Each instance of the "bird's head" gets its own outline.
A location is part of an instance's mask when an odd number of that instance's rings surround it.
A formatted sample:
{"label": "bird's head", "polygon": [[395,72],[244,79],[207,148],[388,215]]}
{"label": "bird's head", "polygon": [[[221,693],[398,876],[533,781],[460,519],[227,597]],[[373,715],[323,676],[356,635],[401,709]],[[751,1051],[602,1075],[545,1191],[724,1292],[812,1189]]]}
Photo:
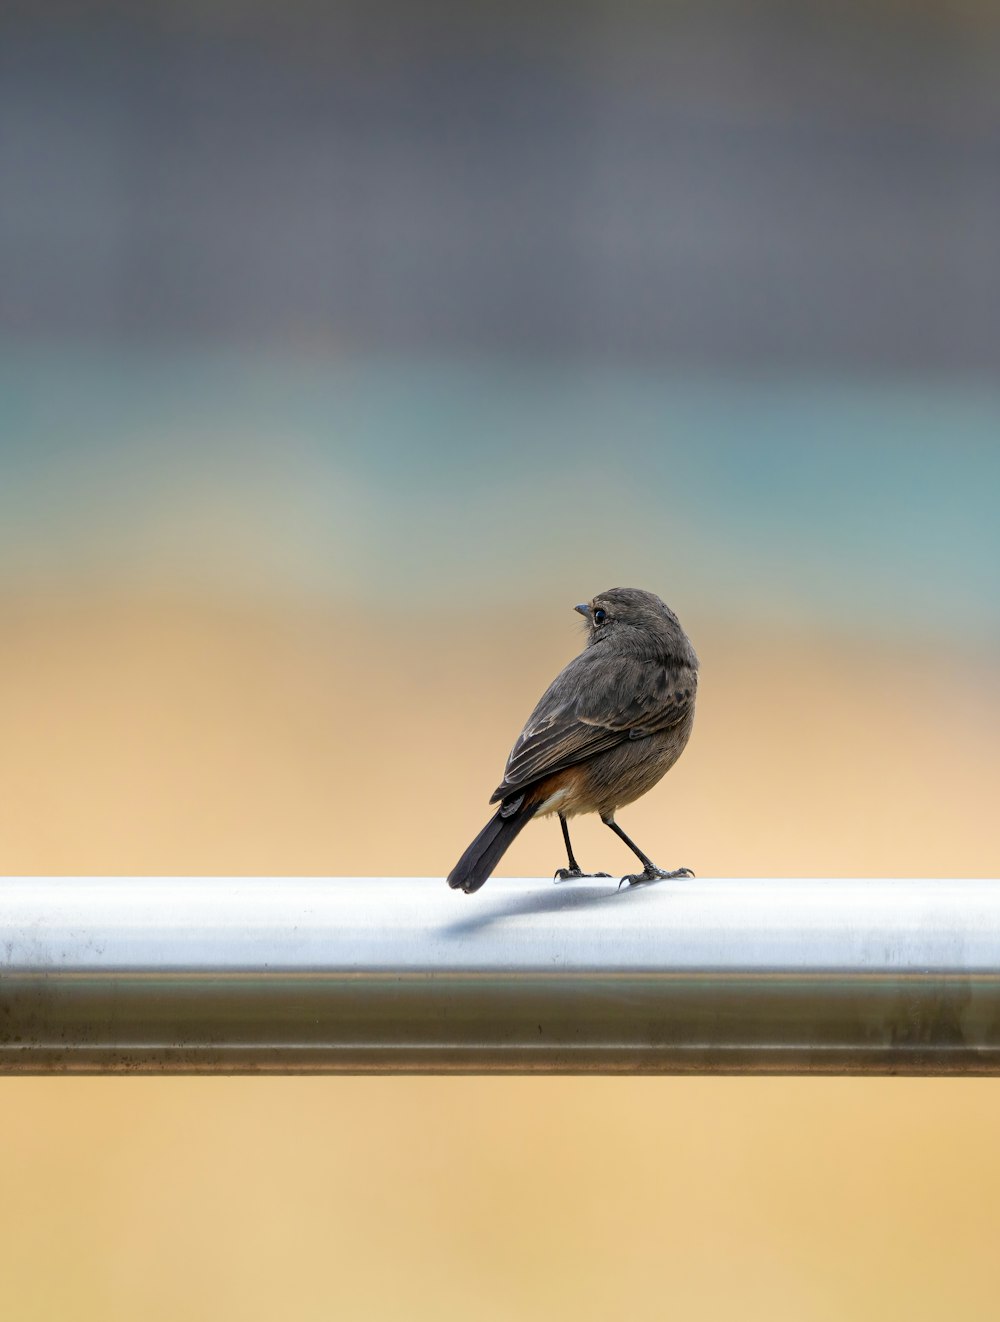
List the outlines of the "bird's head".
{"label": "bird's head", "polygon": [[599,645],[645,657],[673,660],[697,668],[697,657],[676,615],[656,594],[637,588],[613,588],[599,594],[587,603],[581,603],[574,608],[587,620],[587,647]]}

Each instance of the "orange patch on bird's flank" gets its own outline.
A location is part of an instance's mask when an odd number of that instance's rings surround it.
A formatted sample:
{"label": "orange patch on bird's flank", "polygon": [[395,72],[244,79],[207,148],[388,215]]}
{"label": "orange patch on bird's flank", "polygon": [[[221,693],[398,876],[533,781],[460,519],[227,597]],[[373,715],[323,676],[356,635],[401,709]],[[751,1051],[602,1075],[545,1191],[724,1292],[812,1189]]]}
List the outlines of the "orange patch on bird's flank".
{"label": "orange patch on bird's flank", "polygon": [[583,766],[568,768],[556,773],[545,782],[542,789],[543,800],[537,815],[544,816],[557,812],[569,817],[595,810],[590,800],[586,771]]}

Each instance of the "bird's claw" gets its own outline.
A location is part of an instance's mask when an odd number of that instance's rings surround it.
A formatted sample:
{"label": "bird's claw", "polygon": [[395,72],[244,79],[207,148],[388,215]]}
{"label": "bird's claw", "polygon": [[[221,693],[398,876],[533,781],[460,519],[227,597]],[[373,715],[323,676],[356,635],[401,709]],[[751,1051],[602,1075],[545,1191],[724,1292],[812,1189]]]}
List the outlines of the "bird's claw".
{"label": "bird's claw", "polygon": [[579,869],[561,868],[554,873],[554,880],[558,882],[572,880],[587,878],[610,878],[610,874],[604,872],[590,873],[586,873]]}
{"label": "bird's claw", "polygon": [[681,868],[669,871],[653,867],[648,867],[638,874],[630,874],[622,877],[619,886],[619,891],[626,882],[633,886],[660,880],[687,878],[693,878],[695,875],[693,871],[687,868]]}

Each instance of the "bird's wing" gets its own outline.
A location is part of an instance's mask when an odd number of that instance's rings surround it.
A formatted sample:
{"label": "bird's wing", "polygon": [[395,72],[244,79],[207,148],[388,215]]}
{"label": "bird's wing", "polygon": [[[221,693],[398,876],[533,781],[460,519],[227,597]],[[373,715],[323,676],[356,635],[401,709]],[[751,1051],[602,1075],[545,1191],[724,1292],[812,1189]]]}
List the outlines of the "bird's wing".
{"label": "bird's wing", "polygon": [[580,654],[565,668],[542,697],[509,755],[503,781],[490,799],[493,803],[545,776],[581,762],[620,743],[669,728],[684,719],[694,704],[697,676],[691,668],[628,657],[605,657],[595,647]]}

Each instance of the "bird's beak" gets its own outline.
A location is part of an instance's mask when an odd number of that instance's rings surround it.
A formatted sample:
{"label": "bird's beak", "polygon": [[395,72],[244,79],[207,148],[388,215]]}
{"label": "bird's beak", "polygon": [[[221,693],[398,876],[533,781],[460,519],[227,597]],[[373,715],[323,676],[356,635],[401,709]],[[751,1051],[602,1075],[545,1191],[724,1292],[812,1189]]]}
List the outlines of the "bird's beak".
{"label": "bird's beak", "polygon": [[590,606],[586,603],[581,603],[576,605],[572,608],[587,618],[590,614]]}

